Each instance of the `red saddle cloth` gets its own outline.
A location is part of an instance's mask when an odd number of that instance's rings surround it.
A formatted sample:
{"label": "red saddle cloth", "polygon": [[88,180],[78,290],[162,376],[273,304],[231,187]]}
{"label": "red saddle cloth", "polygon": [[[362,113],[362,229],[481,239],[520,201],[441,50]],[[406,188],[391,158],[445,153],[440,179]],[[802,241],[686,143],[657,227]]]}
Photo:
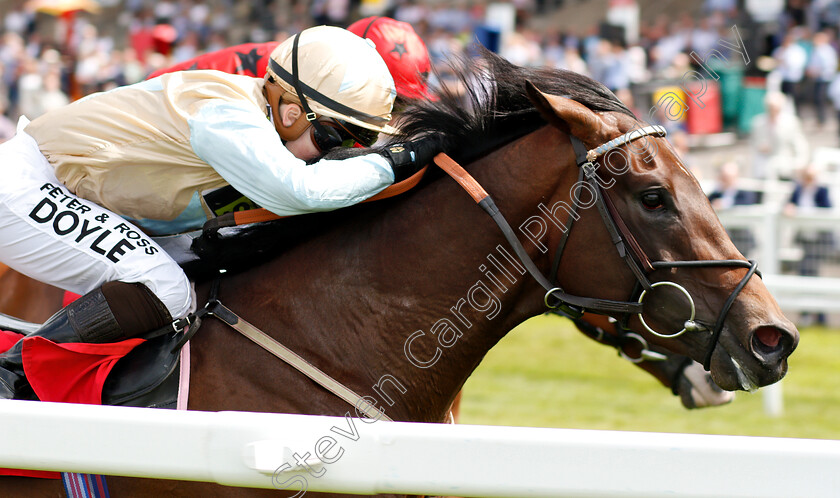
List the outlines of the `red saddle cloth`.
{"label": "red saddle cloth", "polygon": [[[136,338],[110,344],[64,343],[58,344],[41,337],[26,337],[13,332],[0,331],[0,352],[7,350],[20,340],[24,340],[22,351],[24,370],[28,380],[38,398],[43,401],[89,404],[101,404],[103,385],[108,375],[118,360],[130,352],[134,348],[145,340]],[[25,470],[0,469],[0,475],[8,475],[53,478],[60,478],[60,473]]]}

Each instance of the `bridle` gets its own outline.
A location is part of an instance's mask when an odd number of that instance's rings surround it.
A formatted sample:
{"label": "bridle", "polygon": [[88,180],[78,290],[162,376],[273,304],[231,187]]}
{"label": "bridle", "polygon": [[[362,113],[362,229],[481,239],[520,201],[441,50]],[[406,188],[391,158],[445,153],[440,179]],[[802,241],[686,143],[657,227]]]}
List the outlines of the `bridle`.
{"label": "bridle", "polygon": [[[676,282],[668,281],[650,282],[649,275],[658,269],[725,267],[746,268],[747,272],[734,289],[724,304],[711,331],[710,343],[704,358],[704,368],[708,370],[728,313],[737,297],[754,274],[760,275],[755,261],[735,260],[651,261],[629,229],[604,189],[596,179],[597,160],[614,149],[646,136],[666,137],[666,130],[660,126],[646,126],[629,132],[590,150],[576,137],[570,136],[579,169],[579,181],[587,183],[596,196],[594,203],[617,251],[636,278],[632,301],[619,301],[577,296],[566,293],[557,283],[557,274],[565,246],[574,221],[577,217],[578,202],[573,202],[573,209],[554,254],[550,280],[539,270],[492,199],[474,179],[447,155],[441,154],[435,158],[435,162],[466,189],[474,199],[495,221],[527,271],[546,291],[544,302],[549,309],[558,309],[573,317],[580,317],[584,312],[623,317],[621,323],[625,333],[630,333],[626,326],[633,315],[638,316],[641,324],[649,333],[662,338],[675,338],[687,332],[709,331],[706,326],[696,321],[694,300],[688,290]],[[647,324],[643,316],[644,298],[658,286],[672,287],[683,293],[690,305],[690,313],[681,330],[670,334],[658,332]]]}

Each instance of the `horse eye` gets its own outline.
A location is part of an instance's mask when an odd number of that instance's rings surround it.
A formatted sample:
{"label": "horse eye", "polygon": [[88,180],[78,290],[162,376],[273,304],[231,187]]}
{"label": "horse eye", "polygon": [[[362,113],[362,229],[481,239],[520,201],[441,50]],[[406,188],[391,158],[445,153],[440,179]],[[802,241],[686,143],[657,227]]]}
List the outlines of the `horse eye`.
{"label": "horse eye", "polygon": [[641,196],[641,200],[644,207],[650,210],[654,210],[663,207],[663,202],[662,195],[658,192],[646,192]]}

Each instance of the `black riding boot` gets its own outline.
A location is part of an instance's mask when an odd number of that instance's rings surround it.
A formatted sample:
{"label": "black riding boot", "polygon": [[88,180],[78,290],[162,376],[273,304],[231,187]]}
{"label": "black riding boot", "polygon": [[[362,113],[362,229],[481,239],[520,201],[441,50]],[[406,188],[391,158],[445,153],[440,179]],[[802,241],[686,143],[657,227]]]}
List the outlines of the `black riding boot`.
{"label": "black riding boot", "polygon": [[[171,321],[169,311],[145,285],[137,283],[110,282],[97,289],[86,294],[57,312],[37,331],[26,337],[39,336],[57,343],[79,342],[84,343],[105,343],[116,342],[158,329]],[[34,394],[24,374],[21,351],[23,340],[19,340],[12,348],[0,355],[0,399],[34,399]]]}

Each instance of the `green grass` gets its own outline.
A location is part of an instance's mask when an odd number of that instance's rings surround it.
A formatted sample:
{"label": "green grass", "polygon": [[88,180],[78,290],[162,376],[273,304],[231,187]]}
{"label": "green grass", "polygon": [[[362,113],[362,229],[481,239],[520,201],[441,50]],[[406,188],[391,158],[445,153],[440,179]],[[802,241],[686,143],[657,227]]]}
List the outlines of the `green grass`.
{"label": "green grass", "polygon": [[782,383],[784,398],[784,414],[778,417],[765,415],[761,391],[753,394],[738,392],[734,401],[722,407],[688,410],[683,408],[678,398],[647,373],[618,357],[614,350],[595,343],[578,332],[569,321],[553,316],[541,316],[528,321],[509,334],[490,352],[464,387],[460,423],[475,424],[592,429],[840,439],[840,330],[816,328],[802,329],[800,345],[790,360],[789,371]]}

